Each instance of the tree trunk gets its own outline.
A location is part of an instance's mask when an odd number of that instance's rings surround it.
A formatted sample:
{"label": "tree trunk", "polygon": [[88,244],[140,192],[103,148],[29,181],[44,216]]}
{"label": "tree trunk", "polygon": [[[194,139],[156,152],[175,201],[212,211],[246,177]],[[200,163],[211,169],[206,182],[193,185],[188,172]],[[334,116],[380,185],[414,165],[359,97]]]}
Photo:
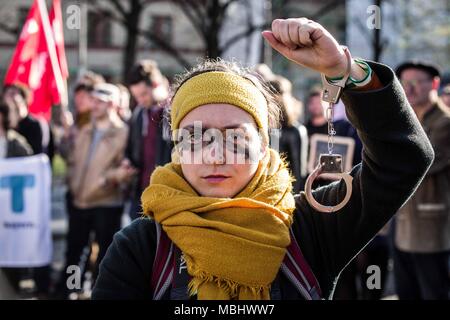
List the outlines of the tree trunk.
{"label": "tree trunk", "polygon": [[142,6],[138,0],[133,0],[131,4],[131,9],[127,16],[127,24],[125,25],[127,32],[126,43],[123,58],[123,62],[122,79],[125,83],[128,73],[131,68],[135,63],[137,54],[138,46],[138,33],[135,31],[138,30],[142,10]]}
{"label": "tree trunk", "polygon": [[[373,52],[373,60],[378,62],[380,60],[383,49],[383,46],[381,40],[381,31],[379,28],[375,28],[374,33]],[[379,7],[380,9],[380,16],[381,14],[381,8],[382,0],[375,0],[375,5]]]}
{"label": "tree trunk", "polygon": [[208,31],[206,39],[206,57],[214,59],[220,57],[222,53],[220,46],[219,41],[220,32],[223,19],[222,15],[224,14],[218,0],[212,0],[208,6],[207,10],[208,22]]}

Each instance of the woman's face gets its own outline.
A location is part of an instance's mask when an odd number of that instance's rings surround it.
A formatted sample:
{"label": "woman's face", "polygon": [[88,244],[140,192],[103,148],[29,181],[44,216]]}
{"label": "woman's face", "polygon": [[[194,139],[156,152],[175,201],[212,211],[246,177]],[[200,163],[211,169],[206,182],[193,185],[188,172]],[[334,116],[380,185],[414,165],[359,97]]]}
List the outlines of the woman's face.
{"label": "woman's face", "polygon": [[231,198],[238,194],[250,182],[258,167],[258,162],[264,154],[264,144],[261,139],[255,121],[249,113],[235,106],[228,104],[207,104],[196,108],[187,114],[180,123],[180,133],[183,137],[178,145],[182,171],[185,178],[194,189],[202,196],[222,198]]}

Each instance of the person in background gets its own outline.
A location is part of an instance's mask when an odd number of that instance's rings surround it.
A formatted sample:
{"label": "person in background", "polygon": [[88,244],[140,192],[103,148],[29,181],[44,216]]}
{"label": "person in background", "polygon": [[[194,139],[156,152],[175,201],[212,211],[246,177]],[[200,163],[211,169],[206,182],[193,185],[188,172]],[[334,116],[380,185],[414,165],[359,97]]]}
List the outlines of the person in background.
{"label": "person in background", "polygon": [[[74,89],[73,106],[74,118],[71,112],[65,111],[61,114],[62,132],[58,146],[58,152],[66,162],[67,162],[72,151],[71,149],[74,144],[78,134],[85,126],[90,124],[91,120],[90,114],[93,104],[93,99],[91,95],[96,84],[100,84],[105,82],[104,77],[91,71],[87,71],[78,79]],[[73,197],[69,187],[65,196],[67,213],[74,212],[73,205]]]}
{"label": "person in background", "polygon": [[447,107],[438,99],[437,92],[440,80],[440,73],[439,68],[431,63],[420,61],[407,61],[397,67],[396,72],[405,91],[408,100],[430,141],[435,153],[435,159],[424,179],[414,194],[400,210],[396,218],[394,248],[393,253],[395,282],[398,296],[400,300],[441,299],[445,300],[449,299],[450,281],[448,264],[450,255],[450,113]]}
{"label": "person in background", "polygon": [[9,119],[9,108],[2,97],[0,97],[0,159],[10,158],[15,157],[20,157],[32,155],[32,150],[30,146],[25,139],[25,138],[10,128]]}
{"label": "person in background", "polygon": [[40,123],[36,118],[29,114],[28,108],[29,92],[27,88],[19,85],[8,85],[4,87],[4,99],[10,109],[10,123],[11,127],[24,137],[32,148],[34,156],[35,154],[43,153],[43,131]]}
{"label": "person in background", "polygon": [[[30,146],[27,142],[25,138],[10,128],[10,121],[9,117],[10,109],[2,97],[0,95],[0,162],[2,159],[28,156],[32,155],[33,152]],[[19,283],[21,276],[21,269],[17,268],[0,268],[0,278],[4,278],[5,283],[1,283],[0,288],[0,295],[5,299],[19,298]]]}
{"label": "person in background", "polygon": [[87,72],[83,74],[77,82],[74,89],[74,106],[75,120],[74,122],[77,128],[80,129],[85,125],[90,124],[90,114],[92,106],[92,102],[90,94],[93,90],[95,85],[99,83],[104,83],[105,81],[102,76],[91,71],[87,71]]}
{"label": "person in background", "polygon": [[282,117],[281,124],[281,134],[279,142],[279,152],[285,155],[291,171],[295,179],[293,187],[294,194],[304,189],[304,185],[307,173],[308,136],[306,127],[298,122],[301,114],[297,112],[302,109],[302,103],[292,96],[292,85],[290,81],[283,77],[279,76],[275,76],[269,83],[274,92],[276,100],[280,107]]}
{"label": "person in background", "polygon": [[122,120],[123,121],[127,123],[128,123],[132,115],[130,107],[130,100],[131,98],[130,93],[126,86],[125,86],[121,84],[117,84],[118,89],[119,87],[120,93],[120,101],[117,107],[117,113]]}
{"label": "person in background", "polygon": [[[46,153],[50,160],[53,155],[53,146],[51,136],[50,126],[44,119],[38,118],[30,114],[28,107],[30,100],[30,92],[28,88],[24,86],[16,84],[9,84],[4,87],[4,98],[9,108],[10,114],[9,113],[11,127],[24,137],[32,149],[34,155]],[[22,280],[33,279],[35,284],[34,290],[37,295],[43,297],[47,296],[50,282],[50,265],[36,268],[28,268],[18,269]]]}
{"label": "person in background", "polygon": [[[91,231],[95,232],[95,240],[98,244],[99,250],[95,266],[93,281],[95,280],[99,265],[114,235],[121,228],[121,217],[123,210],[123,198],[121,184],[126,183],[134,173],[132,170],[126,170],[120,166],[123,159],[128,135],[128,128],[117,116],[114,109],[114,103],[118,100],[120,93],[118,88],[114,85],[106,83],[99,83],[94,86],[92,93],[91,122],[82,127],[69,149],[68,162],[68,183],[73,204],[68,208],[69,218],[69,228],[67,240],[66,267],[80,264],[80,257],[84,248],[89,245]],[[61,283],[66,284],[65,278]]]}
{"label": "person in background", "polygon": [[168,97],[168,81],[161,73],[156,62],[149,60],[142,60],[129,71],[128,84],[131,93],[137,104],[135,109],[129,122],[130,132],[126,150],[126,159],[123,163],[123,168],[136,168],[138,173],[131,186],[131,195],[130,218],[134,219],[138,217],[142,211],[140,207],[140,196],[143,190],[148,186],[150,177],[156,166],[163,165],[171,160],[171,152],[172,148],[169,136],[164,134],[163,122],[164,104]]}

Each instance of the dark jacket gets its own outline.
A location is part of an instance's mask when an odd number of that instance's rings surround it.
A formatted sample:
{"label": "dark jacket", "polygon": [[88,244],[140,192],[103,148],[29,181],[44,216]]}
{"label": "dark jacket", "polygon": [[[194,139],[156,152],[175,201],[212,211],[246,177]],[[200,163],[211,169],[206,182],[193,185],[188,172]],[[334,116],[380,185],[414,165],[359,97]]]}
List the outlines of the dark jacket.
{"label": "dark jacket", "polygon": [[43,138],[43,134],[41,126],[38,120],[31,116],[32,115],[28,115],[18,123],[17,132],[23,136],[31,147],[34,155],[38,154],[43,152],[43,144],[42,142]]}
{"label": "dark jacket", "polygon": [[19,157],[29,156],[33,154],[33,151],[30,146],[25,139],[25,138],[13,130],[8,130],[6,135],[7,145],[6,158]]}
{"label": "dark jacket", "polygon": [[[143,146],[145,122],[143,116],[146,109],[138,106],[133,112],[133,114],[129,122],[129,128],[130,128],[127,146],[125,153],[125,157],[129,159],[133,166],[140,170],[143,168]],[[170,135],[164,133],[164,129],[161,121],[157,131],[157,136],[155,150],[156,157],[155,161],[156,165],[163,165],[171,161],[171,151],[172,151],[170,139]],[[139,200],[141,192],[142,192],[140,182],[140,172],[132,184],[131,196]]]}
{"label": "dark jacket", "polygon": [[429,111],[424,116],[422,123],[424,130],[429,138],[435,152],[435,159],[431,167],[420,186],[405,206],[401,208],[397,218],[396,233],[396,245],[401,251],[420,253],[434,253],[450,250],[450,113],[447,108],[439,102]]}
{"label": "dark jacket", "polygon": [[293,190],[296,194],[303,189],[306,177],[307,170],[308,137],[306,128],[300,124],[295,124],[295,125],[283,127],[281,130],[281,136],[279,140],[279,150],[280,154],[284,155],[289,165],[289,168],[295,180],[293,186]]}
{"label": "dark jacket", "polygon": [[[369,63],[385,87],[367,92],[345,90],[343,97],[349,119],[356,128],[365,147],[362,163],[352,169],[353,183],[353,192],[349,203],[340,211],[334,214],[318,213],[310,207],[303,192],[296,196],[296,209],[292,228],[305,258],[313,271],[320,285],[325,298],[332,296],[334,285],[340,272],[351,259],[366,245],[405,202],[415,190],[433,161],[434,153],[426,135],[408,103],[401,87],[392,70],[386,66],[374,63]],[[100,274],[93,291],[93,299],[151,299],[150,282],[156,243],[154,228],[154,223],[149,219],[141,218],[117,234],[102,263]],[[314,195],[317,200],[326,205],[336,204],[337,199],[342,199],[346,191],[344,182],[336,182],[315,190]],[[300,295],[286,277],[280,276],[279,283],[282,299],[301,299]]]}

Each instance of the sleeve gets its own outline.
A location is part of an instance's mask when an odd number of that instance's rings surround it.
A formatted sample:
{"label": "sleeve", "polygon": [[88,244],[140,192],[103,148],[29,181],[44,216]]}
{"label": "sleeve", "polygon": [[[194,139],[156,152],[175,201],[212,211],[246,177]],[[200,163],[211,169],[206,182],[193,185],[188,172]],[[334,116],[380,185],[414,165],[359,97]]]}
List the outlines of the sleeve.
{"label": "sleeve", "polygon": [[14,139],[10,142],[14,145],[14,151],[15,149],[14,156],[17,157],[22,157],[29,156],[33,154],[33,151],[31,147],[26,140],[21,136],[19,136]]}
{"label": "sleeve", "polygon": [[435,158],[433,163],[428,173],[429,174],[435,174],[440,172],[446,168],[450,165],[450,116],[447,115],[445,119],[442,119],[436,129],[435,129],[430,133],[429,137],[435,153]]}
{"label": "sleeve", "polygon": [[95,283],[92,295],[92,299],[97,300],[127,300],[136,299],[143,300],[152,299],[150,284],[156,245],[156,240],[154,224],[149,218],[139,218],[115,235],[113,241],[101,263],[100,268],[99,275]]}
{"label": "sleeve", "polygon": [[[415,191],[433,161],[434,154],[430,143],[407,100],[403,90],[393,72],[389,67],[376,63],[368,62],[382,84],[380,88],[365,90],[344,90],[343,99],[349,120],[357,130],[364,146],[361,164],[354,167],[351,173],[353,192],[350,200],[344,208],[335,213],[320,213],[310,207],[303,192],[297,196],[296,224],[294,231],[301,241],[309,243],[305,246],[305,256],[327,276],[327,283],[334,280],[345,266],[379,231]],[[316,200],[325,205],[333,205],[339,203],[346,193],[345,181],[341,180],[312,191]]]}
{"label": "sleeve", "polygon": [[43,135],[42,131],[41,126],[38,121],[34,122],[33,121],[33,125],[29,127],[31,131],[30,137],[28,141],[33,150],[34,155],[35,154],[39,154],[43,152]]}

